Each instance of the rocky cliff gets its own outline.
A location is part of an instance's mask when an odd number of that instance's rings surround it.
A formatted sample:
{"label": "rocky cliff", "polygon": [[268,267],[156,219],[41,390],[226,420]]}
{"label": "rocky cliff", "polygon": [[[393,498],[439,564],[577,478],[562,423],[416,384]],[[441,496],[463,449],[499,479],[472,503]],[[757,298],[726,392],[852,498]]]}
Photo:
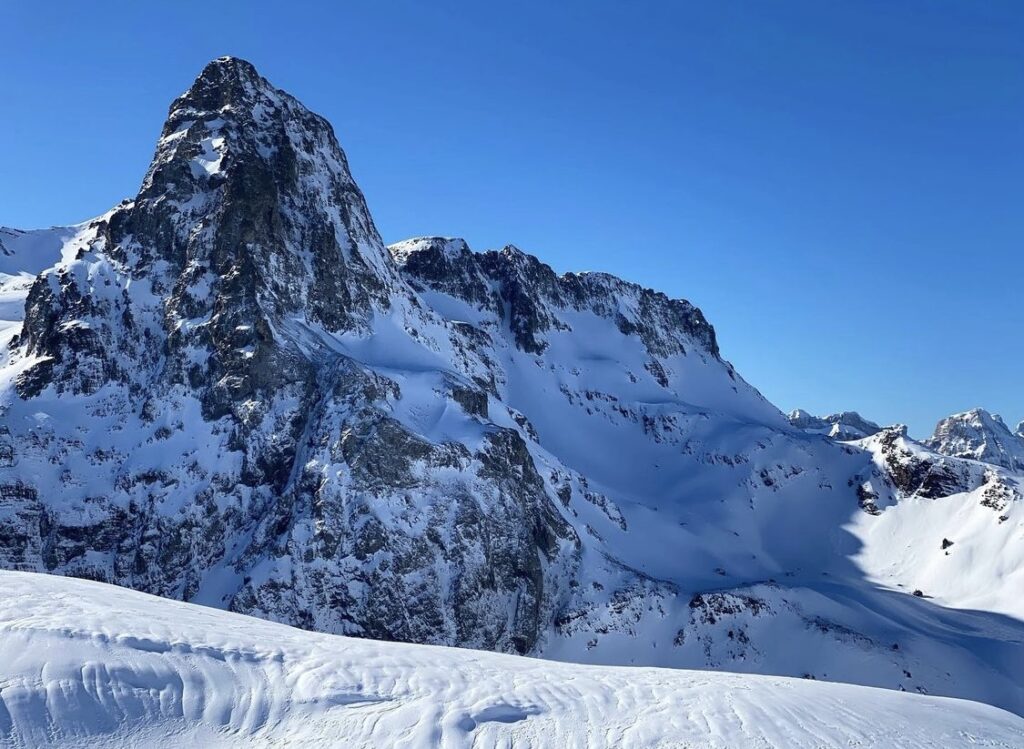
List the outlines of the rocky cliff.
{"label": "rocky cliff", "polygon": [[1020,424],[1013,433],[1000,417],[979,408],[953,415],[939,422],[932,436],[923,443],[941,454],[972,459],[1000,466],[1015,471],[1024,471],[1024,435]]}

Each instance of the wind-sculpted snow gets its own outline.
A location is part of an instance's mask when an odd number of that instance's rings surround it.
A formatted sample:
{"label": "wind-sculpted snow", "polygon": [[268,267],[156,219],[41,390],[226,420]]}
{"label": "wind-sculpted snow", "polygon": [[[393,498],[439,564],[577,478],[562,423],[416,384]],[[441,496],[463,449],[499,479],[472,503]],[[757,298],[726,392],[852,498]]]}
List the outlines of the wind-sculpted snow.
{"label": "wind-sculpted snow", "polygon": [[529,654],[569,661],[717,669],[813,678],[974,699],[1024,714],[1024,614],[1018,605],[1024,524],[1019,475],[994,465],[943,455],[846,412],[809,432],[792,424],[723,358],[718,334],[695,305],[601,273],[559,274],[515,247],[477,253],[459,239],[419,238],[384,247],[330,125],[235,58],[214,60],[172,107],[139,194],[96,220],[67,230],[6,234],[0,303],[7,311],[0,368],[0,567],[91,578],[323,632]]}
{"label": "wind-sculpted snow", "polygon": [[800,680],[677,670],[580,666],[464,650],[370,641],[310,633],[242,616],[160,599],[91,582],[18,573],[0,573],[0,745],[16,747],[240,747],[247,746],[360,747],[631,747],[642,748],[698,746],[710,749],[870,747],[1019,747],[1024,740],[1024,720],[995,708],[970,702]]}

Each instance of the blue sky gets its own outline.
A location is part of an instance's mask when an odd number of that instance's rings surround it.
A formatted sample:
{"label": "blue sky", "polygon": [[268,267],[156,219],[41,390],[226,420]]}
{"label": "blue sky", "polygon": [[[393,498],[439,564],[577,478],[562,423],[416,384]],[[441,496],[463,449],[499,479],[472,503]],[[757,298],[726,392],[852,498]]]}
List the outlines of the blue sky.
{"label": "blue sky", "polygon": [[1024,323],[1024,4],[1017,2],[880,1],[479,3],[475,2],[204,3],[22,2],[1,3],[0,89],[5,100],[0,132],[0,224],[26,227],[75,222],[97,214],[136,191],[170,102],[211,58],[229,53],[251,60],[266,77],[332,120],[386,241],[424,234],[463,235],[477,250],[514,243],[561,270],[604,270],[692,300],[716,326],[724,354],[778,406],[821,412],[853,408],[881,422],[906,422],[921,436],[943,415],[981,404],[1014,422],[1023,417]]}

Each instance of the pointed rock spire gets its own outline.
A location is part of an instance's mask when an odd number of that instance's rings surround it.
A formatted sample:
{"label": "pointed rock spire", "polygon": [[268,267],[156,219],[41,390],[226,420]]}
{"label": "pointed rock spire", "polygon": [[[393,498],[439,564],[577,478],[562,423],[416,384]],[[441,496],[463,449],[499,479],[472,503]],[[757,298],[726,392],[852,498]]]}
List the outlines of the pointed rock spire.
{"label": "pointed rock spire", "polygon": [[207,64],[187,92],[172,103],[171,111],[184,107],[191,107],[198,110],[218,110],[223,107],[255,99],[260,89],[273,91],[273,87],[265,79],[261,77],[251,63],[236,57],[225,56],[216,59]]}
{"label": "pointed rock spire", "polygon": [[[153,160],[135,200],[114,210],[93,247],[98,259],[114,259],[120,285],[150,286],[145,310],[125,296],[118,302],[131,311],[131,324],[148,328],[126,332],[130,340],[145,341],[149,349],[134,356],[156,361],[167,355],[166,371],[179,380],[216,383],[216,414],[235,403],[301,376],[290,370],[294,346],[286,331],[295,324],[330,333],[367,330],[376,311],[388,309],[405,287],[378,233],[329,122],[262,78],[249,62],[231,57],[214,59],[172,105]],[[25,320],[30,348],[56,362],[59,336],[49,335],[66,322],[59,308],[72,315],[84,288],[69,279],[60,289],[48,283],[39,286]],[[99,336],[86,347],[98,361],[97,368],[107,373],[118,356]]]}

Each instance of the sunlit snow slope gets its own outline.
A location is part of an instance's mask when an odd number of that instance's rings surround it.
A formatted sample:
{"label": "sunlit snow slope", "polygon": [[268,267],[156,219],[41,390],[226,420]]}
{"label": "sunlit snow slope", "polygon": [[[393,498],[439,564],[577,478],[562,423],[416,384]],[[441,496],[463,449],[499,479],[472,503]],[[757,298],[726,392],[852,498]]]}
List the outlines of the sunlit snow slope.
{"label": "sunlit snow slope", "polygon": [[310,633],[240,615],[162,599],[98,583],[26,573],[1,572],[0,577],[0,746],[164,747],[197,746],[494,747],[498,746],[617,747],[1018,747],[1024,743],[1024,720],[1000,709],[966,701],[795,679],[661,669],[579,666],[460,649],[379,642]]}

